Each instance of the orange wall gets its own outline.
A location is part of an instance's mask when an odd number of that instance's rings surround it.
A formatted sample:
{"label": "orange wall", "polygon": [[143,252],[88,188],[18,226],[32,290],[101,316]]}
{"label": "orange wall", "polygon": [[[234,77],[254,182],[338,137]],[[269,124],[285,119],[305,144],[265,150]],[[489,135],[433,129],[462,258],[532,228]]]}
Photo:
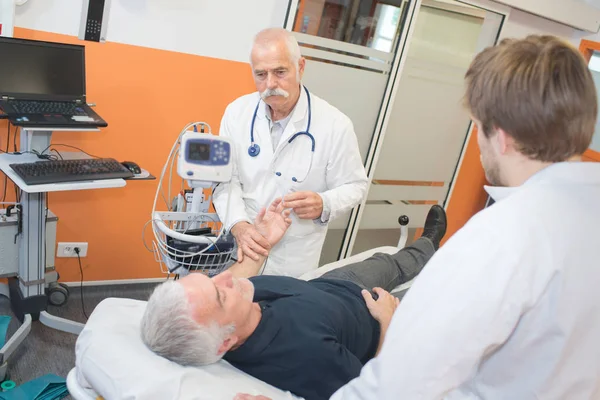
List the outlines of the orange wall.
{"label": "orange wall", "polygon": [[[189,122],[201,120],[209,123],[214,132],[218,132],[219,124],[226,105],[240,95],[254,91],[249,65],[243,63],[121,44],[84,42],[74,37],[15,28],[15,37],[70,43],[85,44],[88,101],[97,104],[96,110],[110,125],[96,133],[68,132],[54,133],[52,143],[64,143],[79,147],[94,155],[134,161],[158,177],[174,142],[181,129]],[[49,207],[59,218],[57,241],[77,241],[89,243],[88,255],[83,261],[85,280],[106,280],[161,277],[160,269],[152,254],[145,249],[141,237],[143,225],[149,220],[158,181],[130,181],[125,188],[50,193]],[[56,264],[62,281],[76,281],[81,279],[77,259],[56,258]],[[6,125],[0,125],[1,149],[6,145]],[[152,230],[147,229],[146,238],[152,237]]]}
{"label": "orange wall", "polygon": [[472,132],[468,143],[463,161],[457,176],[455,186],[447,208],[448,228],[444,242],[463,226],[472,216],[484,208],[487,198],[487,194],[483,188],[486,183],[485,174],[481,165],[479,149],[477,143],[477,132],[475,127]]}

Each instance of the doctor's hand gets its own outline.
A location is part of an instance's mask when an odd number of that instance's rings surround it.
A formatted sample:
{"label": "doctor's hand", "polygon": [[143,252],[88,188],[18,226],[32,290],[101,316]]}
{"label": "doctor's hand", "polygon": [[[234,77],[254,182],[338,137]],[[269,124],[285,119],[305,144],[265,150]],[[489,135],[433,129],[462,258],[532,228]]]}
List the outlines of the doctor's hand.
{"label": "doctor's hand", "polygon": [[290,209],[284,210],[283,203],[279,197],[270,206],[268,210],[264,208],[260,211],[255,220],[255,225],[256,229],[269,243],[272,246],[278,243],[282,238],[293,221],[289,218],[291,211]]}
{"label": "doctor's hand", "polygon": [[309,191],[301,191],[289,194],[284,197],[284,206],[287,208],[291,208],[300,219],[309,219],[313,220],[321,217],[323,210],[323,200],[319,194]]}
{"label": "doctor's hand", "polygon": [[376,320],[383,326],[386,328],[390,323],[393,315],[400,302],[398,298],[395,297],[388,292],[381,288],[377,287],[372,290],[378,295],[377,300],[374,300],[370,292],[366,290],[362,290],[361,293],[372,316]]}
{"label": "doctor's hand", "polygon": [[257,231],[254,225],[244,221],[236,224],[232,227],[231,232],[235,238],[238,246],[238,262],[242,262],[245,255],[256,261],[259,261],[259,254],[266,257],[271,246],[266,238]]}

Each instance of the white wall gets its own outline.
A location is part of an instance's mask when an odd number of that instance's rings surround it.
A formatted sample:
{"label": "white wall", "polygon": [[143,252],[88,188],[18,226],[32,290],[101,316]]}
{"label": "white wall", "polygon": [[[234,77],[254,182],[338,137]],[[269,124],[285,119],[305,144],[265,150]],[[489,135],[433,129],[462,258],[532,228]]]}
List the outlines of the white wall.
{"label": "white wall", "polygon": [[595,7],[598,3],[598,0],[497,0],[497,2],[507,5],[515,9],[519,9],[545,18],[551,20],[580,29],[592,32],[597,32],[600,26],[600,11]]}
{"label": "white wall", "polygon": [[[107,33],[107,41],[136,45],[199,55],[236,61],[247,62],[252,39],[255,33],[264,28],[283,25],[288,3],[286,0],[112,0]],[[83,0],[30,0],[25,5],[17,7],[15,26],[20,27],[75,36],[78,36]]]}
{"label": "white wall", "polygon": [[551,34],[569,40],[574,44],[580,43],[575,38],[576,33],[580,31],[573,28],[518,10],[513,9],[510,14],[509,18],[504,25],[501,36],[502,38],[511,37],[521,38],[531,34]]}

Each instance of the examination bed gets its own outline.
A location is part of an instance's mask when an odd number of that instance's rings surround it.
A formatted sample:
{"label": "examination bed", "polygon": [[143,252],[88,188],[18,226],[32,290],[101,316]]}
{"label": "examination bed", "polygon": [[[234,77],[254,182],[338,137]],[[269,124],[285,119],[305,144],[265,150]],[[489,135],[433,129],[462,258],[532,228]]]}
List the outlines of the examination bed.
{"label": "examination bed", "polygon": [[[91,315],[76,343],[76,366],[69,373],[67,379],[68,390],[75,400],[120,399],[137,400],[156,399],[181,399],[216,400],[221,399],[232,400],[237,393],[262,394],[275,400],[282,399],[299,399],[290,393],[282,391],[235,368],[223,360],[215,364],[198,368],[180,366],[154,354],[143,345],[139,333],[139,324],[145,308],[146,301],[117,298],[109,298],[101,302]],[[309,280],[317,277],[330,270],[365,259],[377,252],[392,254],[404,246],[406,235],[404,230],[399,247],[389,246],[376,248],[327,265],[303,275],[301,279]],[[406,290],[410,286],[410,282],[397,288],[393,292]]]}

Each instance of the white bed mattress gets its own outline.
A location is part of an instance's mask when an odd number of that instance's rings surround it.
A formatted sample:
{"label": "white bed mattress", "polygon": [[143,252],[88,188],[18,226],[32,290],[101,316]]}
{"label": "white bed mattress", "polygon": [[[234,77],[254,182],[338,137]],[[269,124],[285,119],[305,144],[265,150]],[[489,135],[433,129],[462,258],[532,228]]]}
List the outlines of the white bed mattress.
{"label": "white bed mattress", "polygon": [[156,355],[146,348],[139,336],[139,324],[147,302],[130,299],[110,298],[103,301],[97,306],[77,340],[75,376],[79,392],[95,393],[105,399],[150,400],[188,399],[207,400],[225,399],[230,400],[238,393],[262,394],[273,399],[300,399],[288,392],[284,392],[244,373],[224,361],[203,368],[183,367]]}

